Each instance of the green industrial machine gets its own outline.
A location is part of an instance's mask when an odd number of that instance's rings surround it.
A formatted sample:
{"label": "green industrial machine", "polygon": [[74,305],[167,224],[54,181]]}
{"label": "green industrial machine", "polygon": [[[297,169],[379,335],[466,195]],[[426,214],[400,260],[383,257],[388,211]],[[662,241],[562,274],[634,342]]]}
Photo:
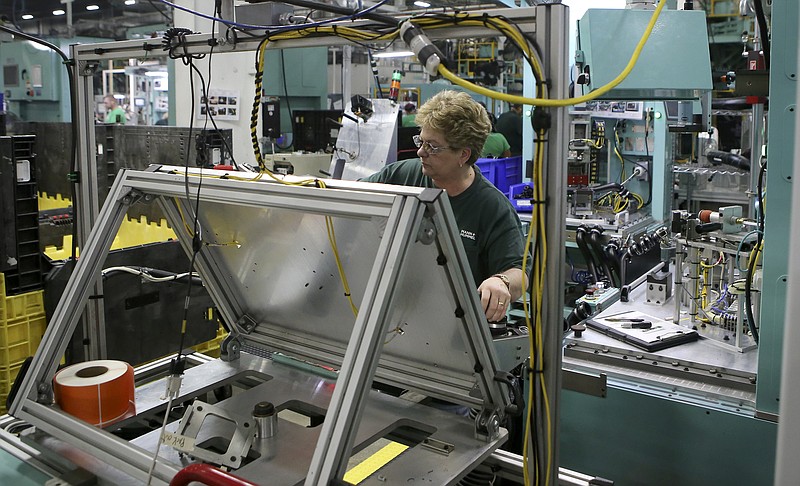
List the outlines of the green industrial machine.
{"label": "green industrial machine", "polygon": [[294,125],[289,114],[299,110],[323,110],[327,108],[327,59],[328,51],[327,47],[305,47],[279,50],[267,50],[264,57],[264,80],[263,84],[264,96],[280,98],[280,121],[281,133],[292,133]]}
{"label": "green industrial machine", "polygon": [[[2,86],[8,111],[23,121],[40,122],[67,122],[71,121],[70,108],[70,99],[67,72],[62,63],[62,58],[56,53],[42,45],[26,40],[0,41],[0,65],[2,65]],[[68,53],[70,44],[96,43],[98,39],[82,37],[67,39],[45,39],[58,47],[63,53]]]}
{"label": "green industrial machine", "polygon": [[[770,79],[769,167],[766,184],[769,196],[764,243],[762,282],[760,289],[760,340],[757,347],[733,347],[733,332],[729,341],[709,339],[658,351],[636,349],[590,329],[581,335],[571,332],[567,335],[563,361],[564,383],[560,407],[560,465],[605,477],[625,485],[768,485],[773,484],[781,371],[782,343],[786,301],[787,265],[791,193],[796,101],[798,4],[790,0],[776,0],[772,5],[772,75]],[[664,11],[629,78],[601,98],[613,106],[614,100],[698,100],[712,87],[704,11]],[[640,10],[589,10],[579,24],[576,89],[587,93],[609,82],[622,71],[653,12]],[[653,151],[653,203],[657,198],[669,204],[674,178],[673,166],[679,151],[679,129],[674,128],[665,104],[651,102],[650,136],[662,140]],[[665,306],[647,301],[645,284],[631,295],[631,302],[612,305],[603,316],[635,311],[685,325],[693,316],[685,308],[675,307],[675,299],[686,299],[684,287],[677,289]],[[622,139],[643,137],[631,128],[642,124],[639,120],[620,133]],[[652,208],[656,220],[665,220],[670,207]],[[710,245],[695,254],[719,254]],[[678,253],[692,255],[692,249],[678,247]],[[696,324],[701,335],[714,326],[702,326]],[[704,177],[715,174],[713,167]]]}
{"label": "green industrial machine", "polygon": [[[641,52],[641,57],[629,75],[621,84],[600,98],[624,100],[647,99],[695,99],[712,88],[710,65],[704,11],[681,11],[664,9],[660,15],[657,23]],[[616,78],[623,71],[652,15],[650,10],[614,10],[590,9],[579,22],[576,64],[583,75],[577,81],[584,95]]]}
{"label": "green industrial machine", "polygon": [[54,52],[30,41],[19,41],[0,43],[0,60],[3,70],[3,86],[9,111],[26,121],[69,121],[68,94],[65,84],[66,72],[60,64],[61,58]]}

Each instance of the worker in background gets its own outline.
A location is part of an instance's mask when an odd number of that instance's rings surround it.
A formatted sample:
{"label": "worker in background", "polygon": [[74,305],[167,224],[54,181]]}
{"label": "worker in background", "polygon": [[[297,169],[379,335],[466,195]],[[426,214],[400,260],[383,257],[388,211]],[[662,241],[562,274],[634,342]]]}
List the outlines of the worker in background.
{"label": "worker in background", "polygon": [[104,119],[104,123],[111,124],[126,124],[126,113],[124,109],[118,106],[117,102],[114,96],[108,93],[104,98],[104,103],[106,110]]}
{"label": "worker in background", "polygon": [[489,113],[489,118],[492,122],[492,132],[488,135],[480,156],[482,158],[506,158],[511,156],[510,145],[504,135],[496,131],[495,122],[496,120]]}
{"label": "worker in background", "polygon": [[510,146],[511,156],[522,155],[522,140],[523,136],[522,117],[522,105],[512,104],[510,110],[500,115],[497,120],[496,127],[496,131],[504,135]]}
{"label": "worker in background", "polygon": [[412,103],[406,103],[403,110],[402,120],[401,127],[415,127],[416,125],[415,119],[417,111],[416,110],[416,106]]}
{"label": "worker in background", "polygon": [[362,180],[368,182],[377,182],[420,187],[439,188],[447,192],[475,282],[487,320],[494,322],[502,320],[511,303],[521,297],[523,292],[522,265],[524,246],[521,224],[516,212],[505,195],[495,188],[474,166],[490,131],[491,125],[486,110],[464,92],[442,91],[428,100],[417,112],[416,121],[422,131],[414,138],[419,158],[399,161]]}

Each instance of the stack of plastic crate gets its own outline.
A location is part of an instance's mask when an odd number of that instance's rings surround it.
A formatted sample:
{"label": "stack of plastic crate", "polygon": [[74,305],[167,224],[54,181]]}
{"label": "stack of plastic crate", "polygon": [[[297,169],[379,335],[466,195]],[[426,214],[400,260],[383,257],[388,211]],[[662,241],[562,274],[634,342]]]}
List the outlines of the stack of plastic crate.
{"label": "stack of plastic crate", "polygon": [[7,296],[5,279],[0,273],[0,412],[5,412],[6,400],[12,384],[19,371],[20,367],[27,357],[33,355],[41,342],[47,323],[44,307],[43,290],[38,290],[12,296]]}

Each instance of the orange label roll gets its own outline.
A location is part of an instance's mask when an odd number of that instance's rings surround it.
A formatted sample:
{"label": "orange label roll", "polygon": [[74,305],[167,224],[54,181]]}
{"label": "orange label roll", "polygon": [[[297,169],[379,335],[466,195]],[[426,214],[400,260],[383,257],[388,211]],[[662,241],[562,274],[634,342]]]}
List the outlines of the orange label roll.
{"label": "orange label roll", "polygon": [[95,426],[104,427],[135,414],[133,368],[126,362],[111,360],[95,360],[71,365],[59,371],[54,378],[54,389],[56,402],[63,411]]}

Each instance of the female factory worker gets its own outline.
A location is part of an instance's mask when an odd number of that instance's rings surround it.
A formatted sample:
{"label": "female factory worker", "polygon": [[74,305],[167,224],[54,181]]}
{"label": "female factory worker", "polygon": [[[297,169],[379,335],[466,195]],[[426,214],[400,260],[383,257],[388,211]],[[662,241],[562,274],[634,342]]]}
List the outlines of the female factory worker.
{"label": "female factory worker", "polygon": [[522,295],[522,264],[524,245],[520,220],[507,198],[480,174],[480,170],[474,167],[491,127],[486,110],[464,92],[442,91],[430,99],[417,110],[416,122],[421,128],[420,134],[414,138],[420,158],[399,161],[364,179],[364,181],[444,189],[448,195],[486,316],[489,321],[497,321],[504,317],[508,306]]}

